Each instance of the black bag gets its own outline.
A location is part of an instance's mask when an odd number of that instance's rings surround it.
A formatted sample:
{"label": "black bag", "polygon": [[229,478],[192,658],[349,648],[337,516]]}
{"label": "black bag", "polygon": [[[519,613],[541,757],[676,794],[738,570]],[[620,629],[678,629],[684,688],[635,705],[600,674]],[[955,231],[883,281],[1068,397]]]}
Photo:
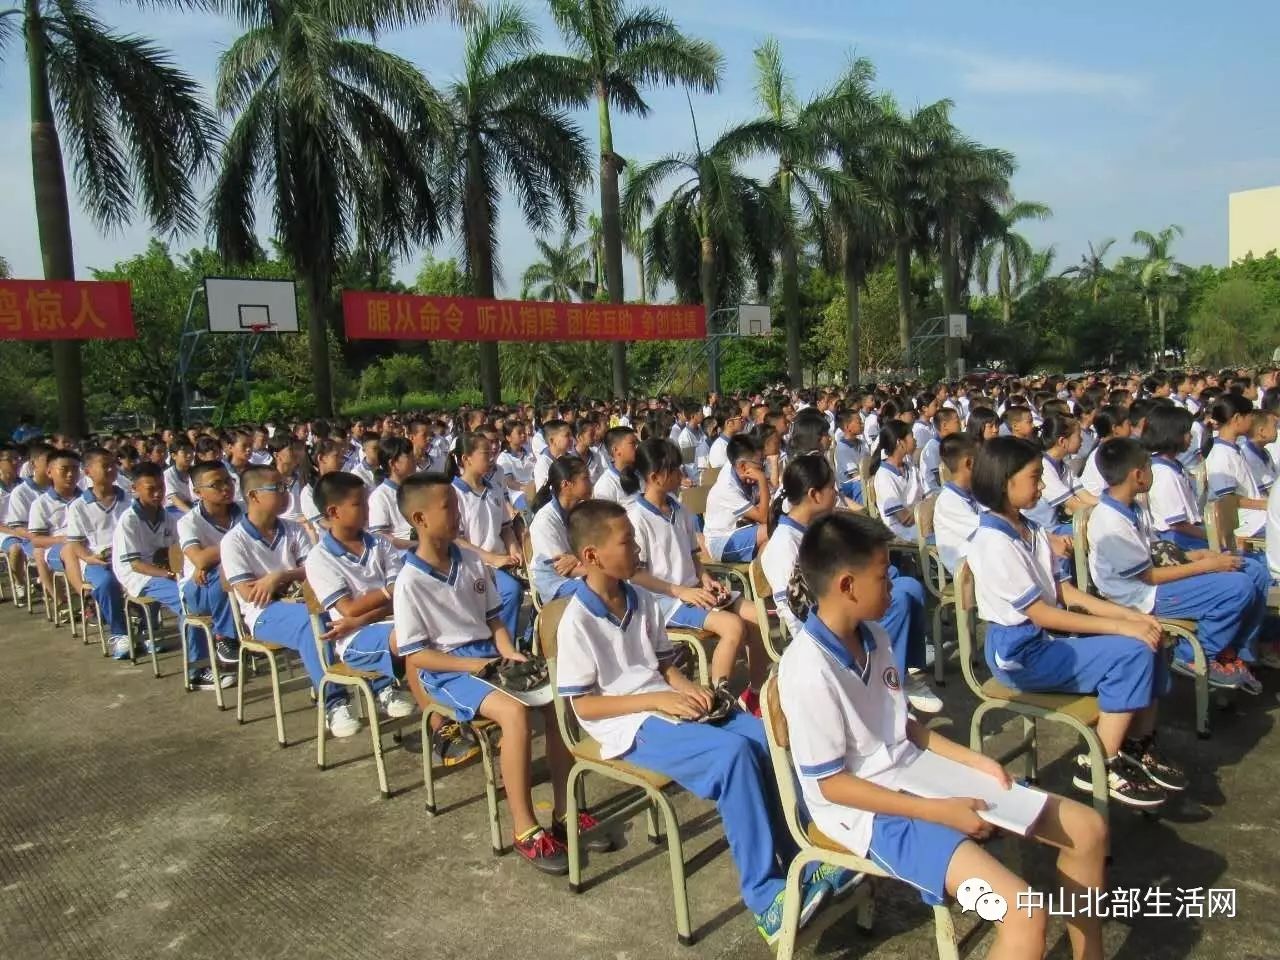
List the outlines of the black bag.
{"label": "black bag", "polygon": [[1171,542],[1163,540],[1155,540],[1151,547],[1151,557],[1154,567],[1169,567],[1185,565],[1190,562],[1185,551],[1177,545]]}
{"label": "black bag", "polygon": [[515,692],[528,692],[549,684],[549,672],[545,658],[538,656],[532,656],[523,661],[505,658],[493,659],[478,673],[477,677],[497,687]]}

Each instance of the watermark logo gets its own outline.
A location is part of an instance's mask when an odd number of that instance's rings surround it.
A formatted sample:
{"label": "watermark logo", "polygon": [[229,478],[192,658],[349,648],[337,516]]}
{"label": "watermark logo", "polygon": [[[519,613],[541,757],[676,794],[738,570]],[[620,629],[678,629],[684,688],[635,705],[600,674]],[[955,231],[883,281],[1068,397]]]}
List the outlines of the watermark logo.
{"label": "watermark logo", "polygon": [[991,922],[1002,922],[1008,911],[1008,904],[1004,897],[994,892],[989,884],[980,878],[975,877],[962,882],[957,891],[957,900],[961,907],[962,912],[974,911],[984,920]]}
{"label": "watermark logo", "polygon": [[[1119,888],[1111,890],[1091,888],[1081,891],[1066,891],[1062,889],[1047,893],[1030,889],[1018,892],[1014,909],[1030,917],[1036,911],[1047,910],[1050,916],[1110,918],[1125,919],[1139,917],[1201,919],[1236,916],[1236,890],[1228,888],[1179,887],[1169,890],[1158,888]],[[963,912],[974,912],[985,921],[1002,922],[1010,908],[1005,898],[995,892],[984,879],[973,877],[961,883],[957,890],[956,899]]]}

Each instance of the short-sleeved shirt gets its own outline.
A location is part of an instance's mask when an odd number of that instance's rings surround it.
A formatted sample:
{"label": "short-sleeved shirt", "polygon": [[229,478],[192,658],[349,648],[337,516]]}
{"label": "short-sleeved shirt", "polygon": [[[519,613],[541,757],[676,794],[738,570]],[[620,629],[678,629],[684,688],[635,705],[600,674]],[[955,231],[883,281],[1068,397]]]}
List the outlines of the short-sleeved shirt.
{"label": "short-sleeved shirt", "polygon": [[536,457],[533,468],[533,483],[535,490],[539,490],[547,483],[551,466],[555,462],[548,449],[545,445],[542,450]]}
{"label": "short-sleeved shirt", "polygon": [[376,473],[377,475],[377,464],[369,464],[359,457],[353,462],[346,472],[351,472],[362,480],[367,488],[371,490],[377,485]]}
{"label": "short-sleeved shirt", "polygon": [[[268,574],[293,570],[302,566],[313,545],[301,525],[287,520],[279,519],[273,536],[269,541],[247,516],[241,518],[221,540],[221,558],[224,577],[231,586],[258,579]],[[240,605],[246,627],[251,631],[265,607],[242,599]]]}
{"label": "short-sleeved shirt", "polygon": [[1090,576],[1102,597],[1149,614],[1154,609],[1156,587],[1139,579],[1140,575],[1152,567],[1151,554],[1151,531],[1140,507],[1123,504],[1107,493],[1101,497],[1099,503],[1091,513],[1087,525]]}
{"label": "short-sleeved shirt", "polygon": [[513,501],[523,494],[524,488],[533,482],[535,461],[535,456],[523,447],[514,452],[509,449],[505,449],[496,457],[496,462],[507,478],[515,482],[517,487],[513,488],[508,484],[508,499]]}
{"label": "short-sleeved shirt", "polygon": [[610,463],[596,481],[593,486],[593,497],[614,502],[626,507],[633,503],[637,498],[638,494],[625,492],[622,487],[621,474]]}
{"label": "short-sleeved shirt", "polygon": [[301,507],[302,519],[311,524],[318,529],[323,527],[324,515],[316,503],[314,484],[307,484],[301,491]]}
{"label": "short-sleeved shirt", "polygon": [[837,483],[841,484],[859,478],[862,460],[869,455],[869,451],[865,443],[856,438],[852,440],[842,437],[835,444]]}
{"label": "short-sleeved shirt", "polygon": [[411,525],[398,508],[397,499],[399,484],[387,479],[374,488],[369,495],[369,528],[370,532],[408,542],[412,533]]}
{"label": "short-sleeved shirt", "polygon": [[100,555],[112,546],[114,531],[119,520],[129,509],[133,498],[119,486],[112,486],[112,500],[108,503],[99,499],[92,489],[87,490],[67,506],[67,541],[80,543],[93,554]]}
{"label": "short-sleeved shirt", "polygon": [[30,533],[46,536],[57,537],[66,535],[67,519],[67,509],[71,502],[79,497],[64,498],[50,486],[37,497],[31,505],[26,525]]}
{"label": "short-sleeved shirt", "polygon": [[[225,527],[209,514],[202,502],[197,502],[195,507],[178,519],[177,528],[178,542],[183,551],[190,547],[205,549],[220,545],[224,536],[241,518],[243,511],[235,504],[230,504],[228,522]],[[187,580],[194,576],[196,568],[189,558],[184,557],[182,579]],[[220,565],[210,568],[210,573],[218,569]]]}
{"label": "short-sleeved shirt", "polygon": [[899,522],[894,515],[901,510],[913,511],[916,504],[921,498],[921,487],[916,469],[909,460],[904,460],[901,469],[885,459],[880,462],[873,478],[876,500],[882,521],[899,539],[915,542],[917,538],[916,530]]}
{"label": "short-sleeved shirt", "polygon": [[11,527],[28,528],[31,506],[43,492],[43,488],[39,487],[31,479],[25,478],[10,491],[4,517],[5,524]]}
{"label": "short-sleeved shirt", "polygon": [[1098,453],[1102,446],[1100,442],[1086,460],[1080,478],[1081,486],[1091,494],[1098,498],[1106,490],[1107,485],[1101,474],[1098,462]]}
{"label": "short-sleeved shirt", "polygon": [[1069,471],[1065,462],[1056,460],[1046,454],[1042,458],[1042,476],[1043,490],[1039,501],[1031,509],[1023,511],[1025,516],[1044,527],[1051,528],[1058,522],[1059,511],[1073,496],[1076,479]]}
{"label": "short-sleeved shirt", "polygon": [[[323,608],[328,611],[332,623],[344,618],[337,606],[341,600],[393,586],[403,565],[402,553],[394,548],[386,539],[364,532],[360,533],[363,546],[359,555],[351,552],[327,531],[307,556],[304,565],[307,580]],[[343,654],[354,634],[347,634],[335,644],[339,657]]]}
{"label": "short-sleeved shirt", "polygon": [[1190,432],[1191,440],[1187,449],[1178,455],[1177,459],[1184,467],[1189,469],[1198,465],[1203,460],[1202,453],[1204,444],[1206,427],[1202,420],[1193,420]]}
{"label": "short-sleeved shirt", "polygon": [[973,537],[978,528],[982,510],[970,490],[964,490],[949,480],[943,486],[935,502],[933,520],[935,542],[941,562],[949,573],[954,575],[961,562],[967,557]]}
{"label": "short-sleeved shirt", "polygon": [[1275,464],[1268,450],[1258,445],[1246,438],[1241,438],[1238,447],[1244,460],[1251,472],[1260,495],[1265,499],[1275,481],[1277,472]]}
{"label": "short-sleeved shirt", "polygon": [[936,436],[931,436],[926,442],[920,454],[920,477],[923,495],[927,496],[939,490],[941,486],[941,465],[940,442]]}
{"label": "short-sleeved shirt", "polygon": [[726,538],[733,534],[745,516],[755,505],[758,492],[754,485],[749,487],[743,484],[732,465],[728,465],[720,472],[708,493],[706,511],[704,519],[704,532],[707,538]]}
{"label": "short-sleeved shirt", "polygon": [[[1216,500],[1233,493],[1244,499],[1260,499],[1262,495],[1258,489],[1254,476],[1236,445],[1220,438],[1215,438],[1206,459],[1206,470],[1209,499]],[[1239,514],[1239,526],[1236,530],[1237,535],[1254,536],[1262,529],[1266,521],[1266,511],[1254,509],[1240,509]]]}
{"label": "short-sleeved shirt", "polygon": [[715,469],[723,468],[727,463],[728,437],[722,434],[715,438],[710,445],[707,456],[707,467]]}
{"label": "short-sleeved shirt", "polygon": [[[568,603],[557,632],[557,688],[560,695],[569,699],[586,694],[613,696],[670,691],[670,687],[660,672],[660,665],[673,654],[657,597],[637,587],[622,583],[627,609],[621,618],[615,617],[600,597],[583,585]],[[579,716],[581,727],[601,744],[601,756],[607,759],[625,754],[632,746],[637,732],[648,715],[641,712],[590,721]]]}
{"label": "short-sleeved shirt", "polygon": [[673,497],[668,496],[669,516],[642,496],[637,498],[627,509],[639,550],[640,562],[656,579],[679,586],[693,586],[699,582],[693,556],[697,548],[697,532],[695,520]]}
{"label": "short-sleeved shirt", "polygon": [[189,474],[181,472],[175,467],[171,466],[165,470],[163,476],[166,502],[176,507],[180,502],[185,505],[191,505],[194,501],[194,497]]}
{"label": "short-sleeved shirt", "polygon": [[507,526],[505,499],[499,491],[483,483],[479,491],[474,489],[461,477],[455,477],[452,483],[460,507],[462,537],[480,549],[503,554],[506,549],[502,536],[503,528]]}
{"label": "short-sleeved shirt", "polygon": [[1150,517],[1155,530],[1163,533],[1179,523],[1201,524],[1202,516],[1196,495],[1185,473],[1185,467],[1180,461],[1162,456],[1153,456],[1152,461],[1152,485],[1147,495]]}
{"label": "short-sleeved shirt", "polygon": [[1271,575],[1273,579],[1280,579],[1280,483],[1273,487],[1268,499],[1267,520],[1265,526],[1265,538],[1266,554]]}
{"label": "short-sleeved shirt", "polygon": [[175,519],[162,508],[149,516],[135,500],[129,510],[125,511],[116,524],[112,542],[112,571],[116,579],[127,593],[139,596],[153,577],[134,570],[132,564],[135,559],[165,567],[168,558],[156,559],[178,541]]}
{"label": "short-sleeved shirt", "polygon": [[1025,538],[1003,517],[989,512],[982,515],[972,541],[967,559],[974,575],[976,600],[980,619],[996,624],[1017,626],[1027,622],[1026,609],[1039,599],[1056,607],[1058,594],[1052,550],[1045,529],[1029,520],[1023,520],[1029,535]]}
{"label": "short-sleeved shirt", "polygon": [[784,515],[780,518],[777,526],[760,554],[761,567],[769,586],[778,617],[791,637],[795,637],[803,625],[790,606],[788,598],[788,587],[797,562],[800,544],[807,527]]}
{"label": "short-sleeved shirt", "polygon": [[289,500],[287,505],[280,515],[283,519],[299,522],[304,519],[304,513],[302,501],[304,486],[303,479],[296,474],[291,477],[283,477],[282,479],[286,486]]}
{"label": "short-sleeved shirt", "polygon": [[475,552],[450,544],[448,569],[438,569],[413,552],[406,552],[393,597],[394,621],[398,651],[403,656],[424,649],[448,652],[466,644],[487,639],[493,634],[487,622],[500,614],[500,599],[492,573]]}
{"label": "short-sleeved shirt", "polygon": [[848,842],[852,852],[865,857],[870,842],[874,813],[836,804],[822,795],[821,781],[842,772],[892,790],[897,788],[897,770],[917,757],[919,750],[906,736],[907,704],[887,634],[877,624],[863,623],[857,628],[864,658],[862,666],[814,611],[783,655],[778,668],[779,699],[788,725],[793,761],[808,811],[819,828]]}
{"label": "short-sleeved shirt", "polygon": [[535,587],[540,597],[547,599],[553,598],[556,592],[566,579],[555,572],[553,562],[556,557],[571,552],[567,522],[567,513],[554,495],[547,503],[536,512],[529,526],[529,535],[534,556],[532,572]]}

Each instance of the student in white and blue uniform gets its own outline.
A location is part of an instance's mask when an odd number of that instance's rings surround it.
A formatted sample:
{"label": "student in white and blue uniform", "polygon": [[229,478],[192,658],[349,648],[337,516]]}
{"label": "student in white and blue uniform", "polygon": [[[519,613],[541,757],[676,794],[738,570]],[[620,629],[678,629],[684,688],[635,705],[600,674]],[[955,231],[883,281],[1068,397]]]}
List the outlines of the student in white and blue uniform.
{"label": "student in white and blue uniform", "polygon": [[505,445],[495,461],[504,474],[503,487],[512,506],[519,512],[525,512],[529,509],[524,490],[533,482],[535,457],[524,444],[524,426],[518,419],[511,419],[506,424],[504,430]]}
{"label": "student in white and blue uniform", "polygon": [[[533,505],[534,515],[528,531],[534,556],[530,572],[541,603],[567,595],[576,590],[581,572],[573,561],[568,536],[568,511],[590,495],[591,489],[587,465],[579,458],[567,455],[561,457],[552,464],[546,485],[538,491]],[[557,571],[558,564],[565,572]]]}
{"label": "student in white and blue uniform", "polygon": [[170,448],[171,462],[164,474],[166,511],[176,520],[192,508],[194,501],[189,474],[194,458],[194,448],[188,440],[178,440]]}
{"label": "student in white and blue uniform", "polygon": [[1252,474],[1257,488],[1261,497],[1266,498],[1277,477],[1277,467],[1267,446],[1275,441],[1276,431],[1276,418],[1274,414],[1265,411],[1252,413],[1250,435],[1238,438],[1237,444],[1244,459]]}
{"label": "student in white and blue uniform", "polygon": [[636,433],[630,427],[618,426],[607,431],[603,443],[606,453],[605,466],[593,485],[593,498],[615,501],[625,508],[635,500],[639,492],[625,489],[636,481],[625,482],[624,474],[634,468],[638,443]]}
{"label": "student in white and blue uniform", "polygon": [[912,460],[915,449],[915,440],[910,428],[899,420],[889,420],[883,425],[876,448],[872,453],[869,469],[881,521],[901,540],[914,543],[918,536],[915,526],[914,508],[923,495],[918,473]]}
{"label": "student in white and blue uniform", "polygon": [[[1067,581],[1055,583],[1055,564],[1047,532],[1020,512],[1036,503],[1042,468],[1040,452],[1034,444],[1011,437],[991,439],[979,449],[973,472],[973,492],[988,511],[981,518],[966,561],[972,570],[979,618],[988,624],[984,653],[996,680],[1020,691],[1091,694],[1097,697],[1101,715],[1097,727],[1107,761],[1108,793],[1119,802],[1140,807],[1157,806],[1167,798],[1166,790],[1182,790],[1186,779],[1155,752],[1156,698],[1169,687],[1161,656],[1162,631],[1156,618],[1086,594]],[[1090,760],[1080,753],[1073,782],[1078,789],[1091,790]],[[1088,611],[1084,614],[1068,611],[1068,605]]]}
{"label": "student in white and blue uniform", "polygon": [[[168,569],[168,549],[177,542],[176,521],[164,508],[165,487],[162,467],[150,462],[141,462],[134,471],[132,504],[116,525],[113,536],[111,561],[113,574],[127,596],[153,598],[177,617],[181,616],[177,582],[178,573]],[[116,652],[116,656],[128,656],[130,652],[127,648]]]}
{"label": "student in white and blue uniform", "polygon": [[384,478],[370,493],[369,504],[369,531],[387,539],[398,549],[408,549],[411,545],[412,527],[397,507],[397,496],[401,483],[415,472],[416,468],[411,445],[406,439],[398,437],[385,437],[379,443],[379,465]]}
{"label": "student in white and blue uniform", "polygon": [[[219,461],[197,463],[191,470],[191,482],[197,505],[177,522],[178,543],[184,554],[184,565],[179,585],[188,614],[211,616],[220,662],[235,663],[235,622],[221,574],[220,546],[224,536],[242,518],[243,510],[233,500],[233,487],[224,465]],[[208,655],[202,648],[203,633],[191,630],[188,635],[188,656],[192,663]]]}
{"label": "student in white and blue uniform", "polygon": [[80,473],[80,456],[71,450],[55,450],[48,459],[49,486],[32,502],[27,520],[26,527],[35,545],[34,557],[38,565],[42,562],[48,570],[62,572],[64,568],[62,549],[66,541],[67,519],[67,507],[82,494],[78,484]]}
{"label": "student in white and blue uniform", "polygon": [[517,636],[517,625],[523,597],[523,584],[505,568],[518,566],[523,560],[506,508],[505,498],[500,490],[487,484],[482,478],[492,465],[490,441],[481,433],[467,433],[461,439],[459,448],[461,473],[451,481],[459,503],[461,519],[459,543],[463,549],[472,548],[492,570],[501,604],[500,616],[510,635]]}
{"label": "student in white and blue uniform", "polygon": [[860,504],[864,504],[861,471],[862,461],[869,457],[870,449],[862,435],[863,423],[860,413],[854,408],[844,412],[841,419],[841,426],[835,442],[836,476],[840,494],[846,499]]}
{"label": "student in white and blue uniform", "polygon": [[1258,488],[1255,476],[1240,451],[1237,442],[1249,430],[1252,405],[1248,400],[1237,394],[1227,393],[1220,396],[1212,405],[1210,416],[1218,426],[1218,435],[1213,441],[1205,460],[1206,479],[1209,499],[1215,501],[1230,494],[1236,494],[1240,500],[1239,525],[1234,532],[1239,536],[1251,537],[1259,535],[1265,525],[1267,501]]}
{"label": "student in white and blue uniform", "polygon": [[120,585],[113,574],[109,560],[102,562],[112,549],[114,531],[119,521],[130,508],[132,496],[116,484],[116,457],[104,448],[86,451],[83,465],[92,485],[67,507],[67,542],[78,546],[70,549],[80,553],[80,573],[82,579],[90,588],[100,616],[107,627],[112,645],[127,632],[126,616]]}
{"label": "student in white and blue uniform", "polygon": [[28,525],[32,505],[48,486],[47,462],[54,448],[42,443],[33,443],[28,450],[28,459],[23,466],[30,469],[31,475],[20,480],[9,493],[4,518],[5,525],[11,531],[18,531],[22,533],[10,533],[5,539],[2,546],[6,556],[12,558],[15,554],[15,547],[20,548],[27,560],[34,560],[34,544],[30,538]]}
{"label": "student in white and blue uniform", "polygon": [[546,484],[553,463],[559,458],[571,452],[574,438],[572,428],[569,423],[563,420],[554,420],[543,424],[543,432],[546,442],[536,456],[533,471],[533,484],[537,493]]}
{"label": "student in white and blue uniform", "polygon": [[709,491],[704,519],[704,536],[712,559],[718,562],[750,562],[767,541],[767,520],[771,494],[762,463],[762,451],[752,436],[739,434],[731,439],[727,453],[727,462]]}
{"label": "student in white and blue uniform", "polygon": [[982,511],[973,494],[971,484],[973,462],[978,446],[977,442],[967,434],[958,433],[944,439],[940,447],[941,461],[946,464],[950,473],[950,479],[944,483],[935,503],[933,521],[935,543],[940,560],[949,575],[953,576],[968,553],[972,539],[977,530]]}

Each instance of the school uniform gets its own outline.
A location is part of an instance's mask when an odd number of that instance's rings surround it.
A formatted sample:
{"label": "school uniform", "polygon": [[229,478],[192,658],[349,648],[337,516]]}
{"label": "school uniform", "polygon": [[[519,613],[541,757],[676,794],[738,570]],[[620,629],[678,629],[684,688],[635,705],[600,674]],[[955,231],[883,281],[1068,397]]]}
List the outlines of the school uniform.
{"label": "school uniform", "polygon": [[898,539],[913,543],[917,541],[918,535],[914,525],[909,527],[899,522],[894,515],[901,510],[913,511],[916,504],[921,498],[921,487],[918,473],[910,460],[904,460],[900,468],[886,459],[880,462],[872,479],[881,520]]}
{"label": "school uniform", "polygon": [[454,438],[446,435],[433,437],[428,449],[428,461],[419,468],[427,472],[442,473],[448,472],[449,465],[455,443]]}
{"label": "school uniform", "polygon": [[176,518],[186,512],[185,507],[192,505],[195,499],[191,485],[189,474],[178,470],[175,466],[170,466],[163,474],[166,510]]}
{"label": "school uniform", "polygon": [[[53,537],[65,537],[67,524],[66,512],[69,505],[79,494],[69,498],[62,497],[51,485],[38,496],[31,505],[25,526],[30,534]],[[64,572],[64,567],[61,553],[62,545],[55,545],[44,549],[43,557],[50,570]]]}
{"label": "school uniform", "polygon": [[1080,476],[1080,485],[1091,494],[1098,498],[1106,490],[1107,485],[1101,474],[1098,464],[1098,452],[1101,448],[1101,441],[1094,449],[1087,459]]}
{"label": "school uniform", "polygon": [[568,535],[567,514],[555,496],[535,513],[529,527],[530,540],[534,556],[531,574],[535,588],[542,603],[573,593],[580,581],[576,578],[567,578],[559,575],[554,569],[553,560],[558,556],[572,552]]}
{"label": "school uniform", "polygon": [[[1205,462],[1209,499],[1215,501],[1229,494],[1235,493],[1242,498],[1258,499],[1262,497],[1254,476],[1236,444],[1215,437]],[[1239,514],[1239,526],[1235,531],[1236,535],[1250,537],[1258,535],[1266,521],[1266,510],[1240,509]]]}
{"label": "school uniform", "polygon": [[[7,525],[8,507],[11,495],[23,482],[16,478],[14,483],[8,487],[0,482],[0,522]],[[0,551],[7,555],[8,551],[13,544],[19,542],[19,538],[11,536],[5,536],[0,544]]]}
{"label": "school uniform", "polygon": [[[673,496],[667,496],[668,514],[643,497],[636,498],[626,509],[634,531],[641,565],[657,579],[680,587],[697,586],[699,581],[694,555],[698,548],[696,520]],[[666,623],[672,626],[703,629],[710,610],[666,596],[655,596]]]}
{"label": "school uniform", "polygon": [[[27,529],[32,505],[45,490],[26,477],[9,491],[5,514],[5,524],[10,527]],[[0,546],[7,553],[15,543],[20,544],[24,554],[28,560],[34,559],[34,547],[29,537],[8,536]]]}
{"label": "school uniform", "polygon": [[962,488],[949,481],[943,485],[935,503],[933,521],[935,542],[941,562],[948,573],[954,576],[961,562],[967,557],[972,538],[977,529],[983,509],[977,502],[971,491]]}
{"label": "school uniform", "polygon": [[540,455],[543,450],[548,446],[543,432],[540,428],[529,437],[530,450],[534,456]]}
{"label": "school uniform", "polygon": [[273,455],[270,449],[252,450],[249,456],[249,463],[256,466],[267,465],[273,463]]}
{"label": "school uniform", "polygon": [[506,496],[517,511],[527,511],[529,506],[524,495],[524,488],[533,482],[535,461],[535,456],[523,447],[514,452],[506,448],[497,456],[496,462],[503,472],[505,476],[515,481],[518,487],[512,488],[509,484],[505,484]]}
{"label": "school uniform", "polygon": [[936,493],[941,487],[941,465],[940,440],[935,436],[931,436],[924,445],[919,455],[920,464],[919,473],[923,496],[927,497]]}
{"label": "school uniform", "polygon": [[873,411],[865,415],[863,419],[863,435],[866,442],[870,447],[874,447],[877,442],[881,430],[879,414]]}
{"label": "school uniform", "polygon": [[290,477],[282,477],[288,497],[288,503],[281,514],[281,518],[300,523],[304,517],[304,513],[302,505],[302,497],[304,486],[302,478],[296,474]]}
{"label": "school uniform", "polygon": [[755,506],[759,492],[755,485],[747,486],[739,477],[735,468],[731,464],[720,472],[708,493],[704,522],[704,532],[708,550],[716,562],[748,562],[755,557],[757,524],[752,522],[739,526],[745,515]]}
{"label": "school uniform", "polygon": [[389,479],[384,479],[369,495],[369,531],[385,537],[408,541],[412,534],[412,526],[398,508],[397,499],[399,484]]}
{"label": "school uniform", "polygon": [[625,508],[631,505],[638,497],[639,493],[628,493],[623,490],[620,472],[610,462],[604,471],[594,483],[592,494],[593,498],[607,500],[620,504]]}
{"label": "school uniform", "polygon": [[128,596],[153,598],[179,617],[181,612],[176,581],[163,577],[156,577],[135,571],[131,562],[137,560],[163,567],[167,564],[167,550],[177,541],[176,522],[162,509],[153,512],[146,512],[136,500],[120,518],[113,533],[111,565],[113,574]]}
{"label": "school uniform", "polygon": [[[386,539],[361,531],[362,550],[359,554],[352,553],[329,532],[320,537],[318,544],[307,554],[304,565],[307,580],[333,625],[344,619],[337,605],[343,600],[394,586],[403,564],[402,555]],[[332,646],[338,659],[354,668],[380,674],[369,683],[376,696],[394,681],[394,662],[391,648],[392,620],[388,619],[377,623],[369,624],[336,640]]]}
{"label": "school uniform", "polygon": [[301,518],[313,527],[318,534],[324,529],[324,515],[319,508],[315,500],[315,484],[311,483],[303,487],[300,497],[300,504]]}
{"label": "school uniform", "polygon": [[[503,530],[510,526],[502,496],[496,488],[483,484],[479,491],[474,489],[461,477],[455,477],[452,482],[460,507],[463,537],[478,548],[506,555],[507,549],[502,536]],[[517,635],[518,619],[523,597],[523,585],[506,570],[494,567],[492,571],[500,599],[501,607],[500,617],[513,640]]]}
{"label": "school uniform", "polygon": [[859,504],[864,504],[863,479],[861,475],[861,463],[870,453],[866,444],[858,437],[852,439],[842,436],[835,442],[836,478],[839,491],[842,496]]}
{"label": "school uniform", "polygon": [[1249,439],[1243,437],[1238,440],[1237,445],[1244,460],[1248,466],[1260,495],[1264,498],[1268,495],[1276,479],[1277,472],[1276,465],[1267,449],[1258,445]]}
{"label": "school uniform", "polygon": [[707,467],[711,469],[721,469],[725,467],[728,461],[727,449],[729,438],[722,433],[713,440],[708,448],[707,459]]}
{"label": "school uniform", "polygon": [[1060,607],[1052,552],[1045,530],[1032,521],[1025,521],[1029,536],[1024,539],[1008,520],[991,512],[982,515],[967,558],[974,575],[978,616],[988,624],[984,653],[989,667],[999,682],[1026,692],[1048,691],[1097,695],[1100,709],[1109,712],[1129,712],[1148,707],[1167,682],[1155,653],[1140,640],[1121,636],[1057,637],[1033,624],[1024,611],[1037,600]]}
{"label": "school uniform", "polygon": [[544,447],[535,460],[533,470],[533,485],[536,492],[542,489],[548,481],[550,469],[555,460],[548,448]]}
{"label": "school uniform", "polygon": [[[780,851],[773,824],[780,822],[768,801],[771,765],[761,720],[735,709],[721,725],[679,721],[643,711],[599,720],[578,719],[583,729],[600,743],[602,757],[620,759],[666,775],[697,796],[715,801],[739,877],[742,900],[755,914],[766,912],[785,887],[778,853],[791,854],[785,843]],[[558,628],[557,689],[568,700],[584,695],[610,696],[664,692],[671,689],[659,671],[674,655],[655,596],[625,583],[626,610],[621,619],[613,615],[602,599],[584,585],[569,603]]]}
{"label": "school uniform", "polygon": [[[437,569],[413,552],[406,552],[394,595],[394,624],[399,652],[402,657],[426,649],[462,657],[495,658],[499,656],[488,622],[499,618],[500,606],[491,570],[476,554],[450,544],[448,569]],[[419,669],[419,679],[430,696],[454,709],[460,722],[471,721],[477,714],[482,701],[495,689],[466,671],[434,671]]]}
{"label": "school uniform", "polygon": [[681,450],[693,450],[693,459],[690,463],[682,465],[685,472],[694,483],[698,481],[700,468],[708,466],[709,448],[705,435],[701,429],[686,425],[680,433],[676,441]]}
{"label": "school uniform", "polygon": [[605,449],[603,444],[598,444],[590,448],[587,459],[589,476],[593,486],[612,466],[612,461]]}
{"label": "school uniform", "polygon": [[[188,612],[195,615],[212,617],[215,636],[228,639],[236,638],[233,615],[220,572],[220,564],[207,570],[204,585],[195,580],[196,567],[186,555],[179,582],[179,587]],[[184,551],[191,547],[205,549],[220,545],[224,536],[241,519],[242,511],[237,505],[230,504],[227,525],[223,526],[209,514],[201,501],[194,508],[177,521],[178,544]],[[189,631],[187,638],[189,663],[206,657],[203,647],[203,634],[199,631]]]}
{"label": "school uniform", "polygon": [[375,488],[377,484],[377,474],[378,468],[377,464],[370,464],[358,457],[355,462],[350,464],[346,471],[358,476],[364,482],[365,486],[371,490]]}
{"label": "school uniform", "polygon": [[[276,573],[301,567],[312,547],[311,542],[300,525],[286,520],[277,520],[274,534],[269,541],[245,515],[226,533],[221,542],[222,569],[229,586],[256,580],[270,573]],[[314,688],[319,690],[322,685],[324,666],[312,634],[310,616],[305,604],[275,600],[263,605],[241,598],[240,607],[246,630],[256,638],[285,646],[299,654]],[[330,684],[323,692],[326,709],[331,710],[346,703],[345,695],[339,687]]]}
{"label": "school uniform", "polygon": [[1074,494],[1077,481],[1070,473],[1064,461],[1059,461],[1045,453],[1042,457],[1042,479],[1043,489],[1040,499],[1033,508],[1023,511],[1024,516],[1041,526],[1055,533],[1071,533],[1071,522],[1064,517],[1064,507]]}
{"label": "school uniform", "polygon": [[[131,497],[118,486],[112,486],[113,499],[108,503],[99,499],[91,488],[67,506],[67,541],[81,544],[90,552],[100,557],[112,549],[114,532],[119,521],[130,509]],[[90,588],[101,618],[109,628],[109,636],[121,636],[127,632],[127,624],[121,587],[113,574],[110,564],[89,564],[81,560],[80,565],[82,579]]]}
{"label": "school uniform", "polygon": [[929,441],[936,439],[936,432],[930,423],[917,418],[912,424],[911,431],[916,443],[916,458],[923,468],[922,454]]}
{"label": "school uniform", "polygon": [[890,655],[887,637],[875,624],[859,624],[858,632],[863,658],[862,667],[814,610],[784,654],[778,668],[779,698],[790,732],[792,758],[809,815],[822,832],[855,854],[874,860],[884,871],[914,886],[928,904],[944,903],[946,871],[956,850],[968,837],[959,831],[927,821],[876,813],[834,803],[822,795],[821,781],[844,773],[895,791],[898,785],[898,769],[916,758],[920,749],[906,737],[908,706],[903,691],[904,677]]}
{"label": "school uniform", "polygon": [[1201,420],[1194,420],[1191,426],[1190,433],[1191,439],[1188,448],[1177,456],[1177,460],[1186,468],[1190,469],[1199,465],[1203,461],[1202,451],[1204,446],[1206,426]]}
{"label": "school uniform", "polygon": [[[1197,637],[1210,660],[1226,649],[1235,649],[1242,660],[1253,661],[1253,649],[1266,608],[1264,599],[1257,596],[1250,576],[1243,572],[1206,573],[1154,586],[1138,578],[1152,567],[1150,549],[1153,536],[1144,511],[1132,505],[1119,502],[1107,492],[1090,515],[1087,527],[1090,575],[1102,595],[1119,604],[1164,618],[1183,618],[1197,621]],[[1187,664],[1193,659],[1190,644],[1180,638],[1174,655]]]}

